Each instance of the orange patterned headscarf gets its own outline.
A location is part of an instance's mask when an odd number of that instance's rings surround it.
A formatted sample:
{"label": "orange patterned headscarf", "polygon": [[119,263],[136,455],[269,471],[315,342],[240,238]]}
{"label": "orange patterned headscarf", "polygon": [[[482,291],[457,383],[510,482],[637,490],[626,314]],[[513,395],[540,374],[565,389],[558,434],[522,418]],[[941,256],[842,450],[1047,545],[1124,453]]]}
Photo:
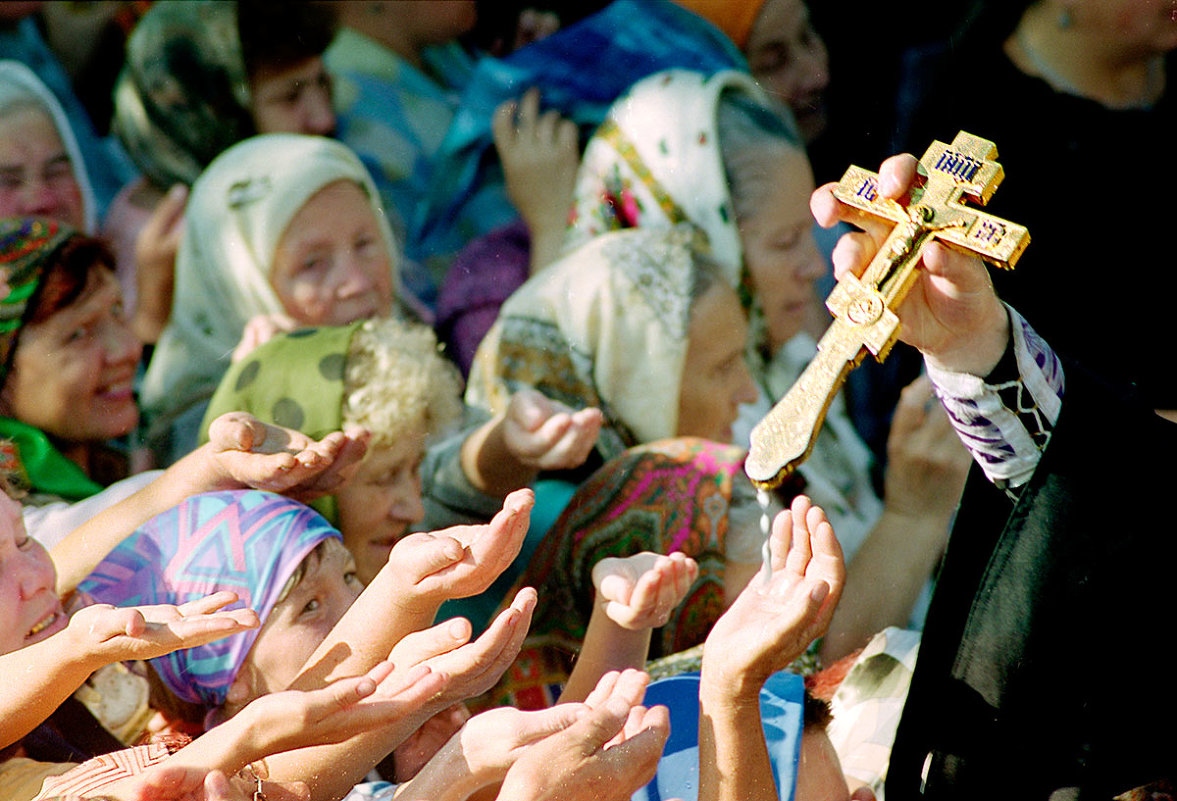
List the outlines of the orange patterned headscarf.
{"label": "orange patterned headscarf", "polygon": [[679,4],[711,22],[728,36],[742,51],[745,47],[752,28],[765,0],[674,0]]}

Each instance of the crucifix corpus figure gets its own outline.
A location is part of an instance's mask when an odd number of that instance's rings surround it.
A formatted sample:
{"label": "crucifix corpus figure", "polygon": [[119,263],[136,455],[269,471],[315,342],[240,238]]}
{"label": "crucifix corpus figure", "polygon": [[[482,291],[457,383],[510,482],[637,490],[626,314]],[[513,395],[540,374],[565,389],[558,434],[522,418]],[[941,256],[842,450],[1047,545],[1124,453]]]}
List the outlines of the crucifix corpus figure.
{"label": "crucifix corpus figure", "polygon": [[919,181],[905,204],[878,196],[878,175],[851,165],[833,192],[839,200],[879,219],[894,223],[894,228],[860,279],[844,275],[825,302],[834,319],[818,344],[818,353],[790,390],[753,430],[745,470],[754,483],[764,489],[778,486],[810,453],[832,398],[839,391],[850,371],[861,363],[868,351],[882,362],[899,337],[899,321],[895,311],[916,281],[921,246],[931,238],[977,256],[1003,269],[1011,269],[1031,239],[1026,228],[965,205],[965,198],[985,205],[1005,176],[992,142],[962,131],[948,144],[934,141],[920,160]]}

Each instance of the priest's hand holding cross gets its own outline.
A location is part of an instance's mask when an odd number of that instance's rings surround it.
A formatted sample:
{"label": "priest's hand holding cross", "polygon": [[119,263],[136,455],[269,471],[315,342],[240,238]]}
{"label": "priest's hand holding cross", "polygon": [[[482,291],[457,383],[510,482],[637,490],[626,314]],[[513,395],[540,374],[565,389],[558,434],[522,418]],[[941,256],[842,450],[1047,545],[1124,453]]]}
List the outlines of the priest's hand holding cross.
{"label": "priest's hand holding cross", "polygon": [[826,303],[836,318],[819,345],[819,353],[790,393],[753,432],[747,470],[753,481],[767,486],[778,482],[807,456],[829,402],[851,369],[869,352],[882,359],[897,339],[906,340],[943,368],[985,375],[1001,357],[1009,331],[1005,312],[978,256],[1002,267],[1012,266],[1030,239],[1024,228],[963,205],[962,195],[985,203],[1003,178],[993,143],[961,132],[951,145],[935,143],[918,163],[912,156],[897,156],[885,162],[878,176],[853,166],[839,183],[817,189],[810,204],[819,223],[827,227],[844,220],[864,230],[843,237],[833,255],[839,283]]}

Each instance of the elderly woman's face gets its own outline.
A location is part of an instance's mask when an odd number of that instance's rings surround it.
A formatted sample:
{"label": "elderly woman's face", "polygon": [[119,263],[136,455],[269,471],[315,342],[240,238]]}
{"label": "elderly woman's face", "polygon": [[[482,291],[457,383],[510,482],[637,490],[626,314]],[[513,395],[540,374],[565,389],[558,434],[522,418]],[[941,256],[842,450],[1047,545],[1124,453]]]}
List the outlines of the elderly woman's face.
{"label": "elderly woman's face", "polygon": [[33,426],[62,441],[74,443],[104,441],[128,433],[138,423],[138,411],[132,388],[142,347],[123,316],[121,289],[111,270],[102,267],[91,268],[86,285],[77,299],[42,322],[26,324],[21,330],[10,373],[0,394],[0,408],[9,416]]}
{"label": "elderly woman's face", "polygon": [[372,448],[355,475],[336,495],[339,529],[343,534],[345,543],[355,558],[359,577],[368,584],[387,562],[392,548],[424,515],[420,469],[425,450],[426,429],[422,423],[402,433],[392,446]]}
{"label": "elderly woman's face", "polygon": [[350,180],[338,180],[327,185],[312,196],[294,216],[279,241],[271,266],[270,281],[286,312],[299,323],[305,325],[341,325],[368,318],[386,316],[391,313],[393,297],[393,259],[373,209],[360,187]]}
{"label": "elderly woman's face", "polygon": [[677,435],[700,437],[723,443],[731,442],[733,425],[738,415],[738,406],[756,401],[756,389],[744,357],[747,335],[745,315],[734,292],[726,285],[716,284],[695,301],[691,316],[687,354],[685,359],[680,396]]}
{"label": "elderly woman's face", "polygon": [[815,302],[815,283],[827,269],[812,233],[813,220],[809,206],[809,197],[815,186],[807,158],[800,150],[782,148],[766,165],[767,195],[761,199],[757,212],[740,222],[740,234],[746,265],[765,316],[773,352],[802,330],[807,309]]}
{"label": "elderly woman's face", "polygon": [[28,536],[23,523],[19,503],[0,492],[0,654],[9,653],[44,639],[64,629],[67,620],[55,589],[56,576],[53,564],[45,548]]}
{"label": "elderly woman's face", "polygon": [[22,106],[0,115],[0,217],[36,215],[54,218],[81,230],[85,224],[82,194],[74,172],[74,167],[51,117],[42,109],[30,106]]}

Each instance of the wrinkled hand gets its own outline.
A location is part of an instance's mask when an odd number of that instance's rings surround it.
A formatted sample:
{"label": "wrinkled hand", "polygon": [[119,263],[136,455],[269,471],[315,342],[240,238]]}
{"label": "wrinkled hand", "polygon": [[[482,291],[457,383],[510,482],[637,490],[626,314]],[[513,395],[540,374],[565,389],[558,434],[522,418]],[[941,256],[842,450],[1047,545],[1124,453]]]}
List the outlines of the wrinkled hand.
{"label": "wrinkled hand", "polygon": [[143,342],[156,342],[170,316],[174,289],[175,262],[184,227],[184,214],[188,196],[188,187],[176,183],[158,203],[136,238],[135,254],[136,305],[132,324],[136,333]]}
{"label": "wrinkled hand", "polygon": [[602,605],[609,618],[623,628],[636,631],[664,626],[673,611],[683,599],[698,574],[698,566],[695,560],[678,552],[666,556],[650,552],[643,552],[624,558],[606,558],[599,561],[592,569],[592,579],[597,592],[597,603]]}
{"label": "wrinkled hand", "polygon": [[257,613],[249,609],[221,611],[223,607],[238,600],[236,593],[221,591],[181,605],[158,605],[120,608],[105,604],[96,604],[82,608],[70,618],[65,633],[76,641],[78,652],[92,656],[95,667],[123,660],[145,660],[164,655],[179,649],[199,646],[260,625]]}
{"label": "wrinkled hand", "polygon": [[255,349],[281,333],[288,333],[299,329],[299,324],[292,318],[283,314],[256,315],[248,321],[242,333],[241,339],[231,355],[231,362],[235,364],[245,358]]}
{"label": "wrinkled hand", "polygon": [[431,707],[435,710],[486,692],[495,684],[517,655],[529,628],[537,597],[534,588],[523,588],[518,592],[511,605],[497,616],[479,638],[470,643],[472,630],[469,622],[463,618],[455,618],[421,631],[407,635],[393,648],[389,658],[401,669],[415,669],[421,665],[444,678],[445,686],[432,701]]}
{"label": "wrinkled hand", "polygon": [[555,226],[562,231],[566,221],[579,164],[578,133],[575,123],[563,118],[555,110],[539,113],[540,96],[538,89],[532,88],[525,93],[520,101],[507,101],[497,108],[492,120],[493,137],[503,167],[508,196],[534,235],[541,228]]}
{"label": "wrinkled hand", "polygon": [[903,389],[894,415],[887,445],[888,459],[884,500],[888,509],[900,514],[921,518],[931,516],[944,519],[944,533],[947,534],[947,522],[958,503],[971,463],[971,457],[932,391],[931,380],[922,375]]}
{"label": "wrinkled hand", "polygon": [[665,707],[646,708],[639,705],[648,677],[642,672],[629,670],[622,673],[607,673],[585,703],[589,711],[565,729],[531,745],[508,771],[498,797],[506,801],[539,801],[543,799],[566,801],[624,801],[653,777],[669,732],[669,714]]}
{"label": "wrinkled hand", "polygon": [[247,487],[284,494],[303,503],[334,492],[355,473],[366,451],[370,435],[365,429],[350,428],[346,431],[330,433],[320,440],[315,440],[298,431],[266,423],[244,412],[230,412],[215,418],[209,429],[210,446],[225,488]]}
{"label": "wrinkled hand", "polygon": [[536,390],[525,389],[516,392],[510,398],[504,419],[504,441],[510,453],[523,464],[538,470],[558,470],[579,467],[593,449],[604,418],[599,409],[591,408],[574,411],[565,405],[548,398]]}
{"label": "wrinkled hand", "polygon": [[[994,367],[1004,351],[1009,335],[1008,315],[995,294],[988,272],[981,260],[955,251],[929,239],[921,248],[922,260],[917,281],[898,311],[901,323],[900,338],[922,351],[931,362],[949,370],[985,375]],[[832,182],[817,189],[811,199],[811,209],[819,224],[828,228],[843,220],[857,226],[864,232],[847,234],[840,239],[833,253],[835,273],[839,278],[847,272],[860,276],[891,229],[890,224],[873,218],[835,199]],[[902,199],[915,183],[918,163],[912,155],[905,154],[887,159],[879,170],[879,190],[882,197]]]}
{"label": "wrinkled hand", "polygon": [[801,494],[794,499],[790,508],[775,517],[770,542],[772,574],[767,583],[763,567],[716,623],[705,641],[702,674],[704,684],[744,697],[755,698],[768,678],[801,655],[812,641],[826,630],[838,601],[846,577],[841,548],[823,510]]}
{"label": "wrinkled hand", "polygon": [[504,501],[503,508],[489,524],[457,526],[433,533],[423,532],[408,535],[394,545],[384,570],[394,570],[397,581],[406,585],[408,597],[439,602],[453,598],[469,597],[485,591],[517,556],[528,528],[530,511],[534,503],[534,494],[525,488],[512,493]]}

